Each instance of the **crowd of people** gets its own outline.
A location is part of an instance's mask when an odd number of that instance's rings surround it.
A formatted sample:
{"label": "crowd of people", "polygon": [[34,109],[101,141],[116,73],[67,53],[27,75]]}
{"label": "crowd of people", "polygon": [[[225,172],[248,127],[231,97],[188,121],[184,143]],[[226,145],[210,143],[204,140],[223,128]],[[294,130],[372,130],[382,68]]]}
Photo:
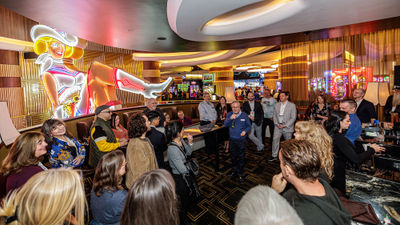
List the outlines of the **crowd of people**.
{"label": "crowd of people", "polygon": [[[94,224],[127,224],[166,225],[188,224],[187,210],[200,194],[196,178],[188,164],[193,150],[193,136],[185,134],[184,127],[192,124],[192,120],[179,110],[177,120],[171,121],[170,116],[161,110],[154,99],[146,101],[146,109],[142,112],[133,114],[129,119],[127,129],[122,126],[119,116],[111,111],[107,104],[96,108],[94,121],[90,130],[89,151],[71,135],[63,121],[49,118],[42,126],[42,132],[26,132],[18,137],[1,165],[0,172],[6,179],[6,196],[0,209],[0,224],[86,224],[85,216],[90,208]],[[216,125],[227,127],[223,136],[225,149],[230,153],[232,163],[231,178],[236,177],[241,184],[245,181],[245,157],[248,139],[254,143],[260,155],[270,145],[272,155],[268,162],[279,161],[281,172],[273,177],[271,188],[263,186],[254,187],[239,202],[234,224],[350,224],[351,216],[343,206],[338,196],[346,196],[346,162],[359,164],[375,154],[386,150],[382,147],[371,143],[363,153],[356,152],[355,142],[361,135],[361,124],[377,117],[373,105],[363,98],[366,91],[360,89],[354,90],[354,98],[341,101],[337,110],[326,103],[324,95],[318,95],[311,107],[311,119],[307,121],[298,121],[296,106],[290,99],[290,93],[282,90],[275,99],[269,89],[264,89],[262,97],[249,90],[245,102],[234,101],[229,105],[222,96],[215,108],[208,93],[204,93],[203,100],[198,106],[201,126]],[[89,207],[86,202],[79,169],[87,166],[95,169]],[[204,137],[207,153],[211,156],[218,153],[216,137],[205,133]],[[387,113],[395,113],[400,99],[396,94],[392,98],[393,106]],[[266,130],[269,126],[270,144],[266,145]],[[282,135],[285,141],[281,142]]]}
{"label": "crowd of people", "polygon": [[196,91],[192,91],[192,92],[188,89],[185,91],[184,91],[180,89],[176,88],[173,90],[169,89],[164,91],[161,95],[161,99],[164,101],[173,100],[201,100],[203,95],[203,91],[200,89],[199,89]]}

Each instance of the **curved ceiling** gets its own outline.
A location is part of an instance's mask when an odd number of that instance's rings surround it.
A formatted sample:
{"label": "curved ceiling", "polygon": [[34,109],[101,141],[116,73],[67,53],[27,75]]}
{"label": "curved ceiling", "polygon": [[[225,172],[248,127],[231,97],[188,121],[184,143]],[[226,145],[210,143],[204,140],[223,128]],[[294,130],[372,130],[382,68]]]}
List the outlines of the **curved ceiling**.
{"label": "curved ceiling", "polygon": [[[131,50],[157,52],[212,51],[257,47],[305,40],[305,38],[330,38],[331,33],[321,29],[372,21],[395,17],[400,18],[400,0],[245,0],[168,0],[133,0],[5,0],[1,0],[0,5],[35,21],[75,35],[86,40],[109,46],[117,47]],[[210,27],[203,29],[205,24],[217,16],[220,21],[231,16],[236,17],[238,13],[248,15],[244,19],[238,16],[235,24],[217,23],[213,22],[209,23]],[[315,35],[286,36],[273,36],[299,32],[309,33],[308,31],[320,32]],[[293,2],[303,6],[289,10]],[[373,24],[375,30],[386,24]],[[362,28],[351,26],[357,32],[363,32]],[[266,6],[266,10],[257,11],[258,6]],[[397,22],[392,22],[390,26],[400,26]],[[349,35],[344,32],[339,35]]]}
{"label": "curved ceiling", "polygon": [[[376,20],[399,16],[400,0],[282,0],[230,0],[228,5],[226,0],[204,0],[200,1],[192,0],[168,0],[168,16],[169,24],[180,37],[193,41],[222,41],[262,37],[308,31]],[[212,20],[217,17],[216,21]]]}
{"label": "curved ceiling", "polygon": [[246,49],[229,50],[198,52],[163,53],[135,53],[132,55],[134,60],[143,61],[156,61],[160,62],[161,67],[191,66],[200,64],[204,64],[212,62],[217,62],[225,60],[234,59],[244,58],[256,55],[271,49],[275,46],[269,46],[267,47],[258,47]]}

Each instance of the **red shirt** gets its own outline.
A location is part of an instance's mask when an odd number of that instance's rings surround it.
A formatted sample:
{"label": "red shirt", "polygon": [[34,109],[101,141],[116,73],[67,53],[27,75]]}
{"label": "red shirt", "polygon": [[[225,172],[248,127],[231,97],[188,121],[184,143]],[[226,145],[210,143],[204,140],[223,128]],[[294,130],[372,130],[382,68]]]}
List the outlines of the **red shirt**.
{"label": "red shirt", "polygon": [[11,174],[7,176],[6,185],[6,191],[7,195],[10,192],[23,186],[31,177],[40,172],[44,170],[40,166],[36,165],[31,165],[29,166],[23,167],[20,172]]}

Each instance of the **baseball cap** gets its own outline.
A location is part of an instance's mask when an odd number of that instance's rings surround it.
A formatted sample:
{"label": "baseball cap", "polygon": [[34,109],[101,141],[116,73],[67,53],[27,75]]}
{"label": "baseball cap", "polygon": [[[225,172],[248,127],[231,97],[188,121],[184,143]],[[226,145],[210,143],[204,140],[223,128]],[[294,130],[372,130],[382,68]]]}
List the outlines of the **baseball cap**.
{"label": "baseball cap", "polygon": [[102,105],[100,106],[95,109],[95,114],[97,115],[101,113],[102,111],[111,107],[110,105]]}

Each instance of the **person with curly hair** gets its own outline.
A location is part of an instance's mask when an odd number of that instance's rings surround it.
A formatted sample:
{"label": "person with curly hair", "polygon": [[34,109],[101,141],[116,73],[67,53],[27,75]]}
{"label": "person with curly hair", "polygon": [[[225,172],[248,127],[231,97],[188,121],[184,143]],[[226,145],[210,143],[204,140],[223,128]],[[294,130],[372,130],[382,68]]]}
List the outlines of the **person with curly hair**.
{"label": "person with curly hair", "polygon": [[101,158],[95,172],[93,183],[93,188],[90,195],[91,199],[91,209],[93,216],[95,222],[100,225],[104,224],[111,225],[118,225],[120,221],[120,218],[128,192],[122,186],[122,180],[123,176],[126,172],[126,161],[123,153],[120,149],[106,154]]}
{"label": "person with curly hair", "polygon": [[150,141],[146,136],[146,134],[151,128],[150,123],[146,115],[142,113],[135,113],[129,120],[128,129],[128,133],[130,140],[127,147],[126,156],[128,171],[126,177],[126,187],[131,188],[137,179],[143,174],[147,172],[158,168],[158,164],[156,158],[153,146]]}
{"label": "person with curly hair", "polygon": [[320,176],[329,182],[333,176],[333,163],[334,165],[332,146],[332,138],[329,136],[324,127],[312,121],[300,121],[296,123],[294,136],[296,140],[306,140],[310,142],[315,145],[315,149],[319,155],[321,162],[321,166],[322,172],[321,170]]}

